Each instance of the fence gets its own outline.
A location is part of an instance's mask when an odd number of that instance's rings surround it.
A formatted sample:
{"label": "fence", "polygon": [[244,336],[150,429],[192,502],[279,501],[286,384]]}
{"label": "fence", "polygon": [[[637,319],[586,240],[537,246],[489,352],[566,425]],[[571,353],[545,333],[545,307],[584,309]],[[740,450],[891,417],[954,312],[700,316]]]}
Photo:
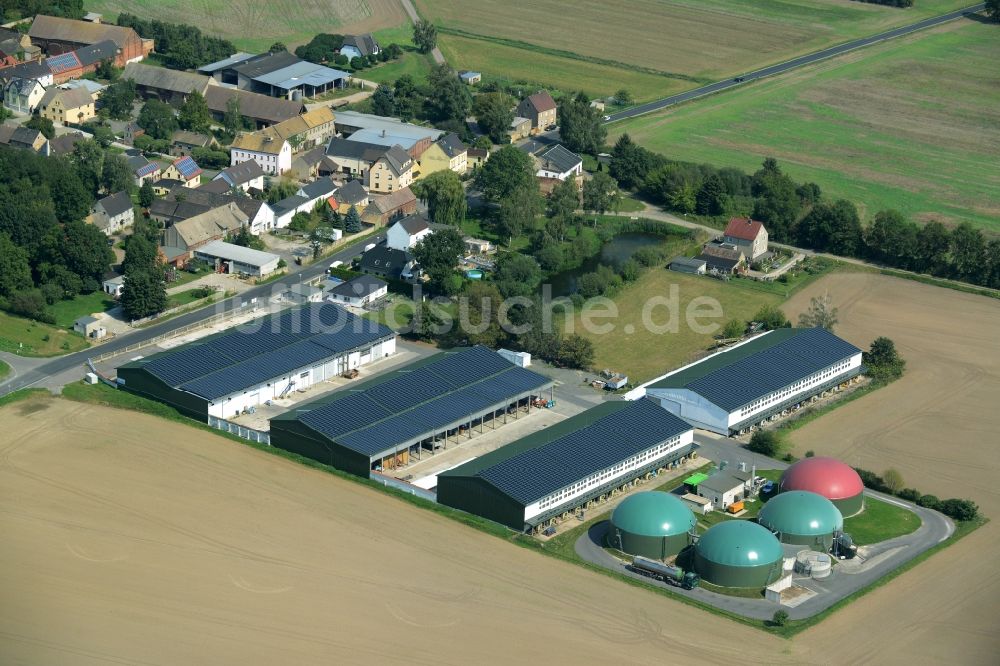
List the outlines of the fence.
{"label": "fence", "polygon": [[370,475],[371,480],[381,484],[422,498],[436,503],[436,494],[395,478],[383,475],[373,471]]}
{"label": "fence", "polygon": [[250,441],[266,444],[270,447],[270,439],[269,432],[261,431],[250,428],[216,417],[208,415],[208,424],[210,427],[224,431]]}

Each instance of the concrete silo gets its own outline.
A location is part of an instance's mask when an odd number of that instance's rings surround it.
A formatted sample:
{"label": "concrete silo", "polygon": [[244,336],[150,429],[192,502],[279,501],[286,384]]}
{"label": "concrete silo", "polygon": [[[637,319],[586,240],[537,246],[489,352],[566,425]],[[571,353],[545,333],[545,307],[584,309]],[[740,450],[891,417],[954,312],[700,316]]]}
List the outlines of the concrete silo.
{"label": "concrete silo", "polygon": [[803,458],[789,467],[782,474],[780,485],[780,492],[796,490],[810,491],[831,500],[845,518],[863,511],[864,506],[864,486],[857,472],[848,465],[834,458],[822,457]]}
{"label": "concrete silo", "polygon": [[832,545],[834,533],[843,530],[843,518],[840,512],[830,500],[813,492],[796,490],[782,493],[769,500],[761,509],[757,519],[758,523],[775,533],[781,542],[791,544],[799,544],[823,552],[829,551]]}
{"label": "concrete silo", "polygon": [[607,538],[607,544],[630,554],[657,559],[664,559],[675,555],[691,543],[689,534],[694,528],[696,519],[684,502],[672,494],[660,491],[649,491],[633,494],[622,501],[613,511]]}
{"label": "concrete silo", "polygon": [[700,537],[695,547],[695,571],[706,581],[716,585],[730,587],[763,587],[778,579],[782,573],[783,550],[777,538],[767,529],[755,523],[743,520],[728,520],[712,527]]}

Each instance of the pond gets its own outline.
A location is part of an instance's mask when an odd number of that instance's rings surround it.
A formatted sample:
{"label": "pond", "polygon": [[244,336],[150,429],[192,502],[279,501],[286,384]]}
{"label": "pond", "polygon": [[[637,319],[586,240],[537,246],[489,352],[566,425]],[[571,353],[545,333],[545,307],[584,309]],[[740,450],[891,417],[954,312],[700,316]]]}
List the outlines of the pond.
{"label": "pond", "polygon": [[599,265],[608,265],[617,269],[638,250],[644,247],[663,245],[666,239],[660,235],[644,233],[625,233],[614,237],[603,245],[600,252],[584,261],[579,267],[553,274],[545,282],[552,285],[552,296],[570,295],[576,291],[576,281],[579,276],[595,271]]}

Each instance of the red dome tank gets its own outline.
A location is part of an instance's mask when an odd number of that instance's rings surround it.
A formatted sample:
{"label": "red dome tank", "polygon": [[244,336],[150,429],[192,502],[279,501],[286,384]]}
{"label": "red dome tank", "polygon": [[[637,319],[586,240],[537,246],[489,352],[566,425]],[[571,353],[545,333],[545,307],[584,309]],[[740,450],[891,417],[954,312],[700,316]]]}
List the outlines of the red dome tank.
{"label": "red dome tank", "polygon": [[829,499],[841,510],[844,516],[852,515],[862,510],[864,486],[857,472],[848,465],[837,459],[826,457],[813,457],[803,459],[790,466],[782,475],[780,483],[780,491],[800,490],[813,492]]}

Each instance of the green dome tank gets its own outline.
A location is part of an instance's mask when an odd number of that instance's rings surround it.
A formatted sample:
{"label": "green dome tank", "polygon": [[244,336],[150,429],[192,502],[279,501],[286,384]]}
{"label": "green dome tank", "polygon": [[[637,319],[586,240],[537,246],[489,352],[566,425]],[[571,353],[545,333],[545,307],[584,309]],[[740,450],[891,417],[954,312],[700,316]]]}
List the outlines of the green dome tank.
{"label": "green dome tank", "polygon": [[701,536],[695,548],[695,569],[707,582],[717,585],[731,587],[763,587],[778,579],[782,572],[783,550],[777,538],[767,529],[755,523],[743,520],[728,520],[712,527]]}
{"label": "green dome tank", "polygon": [[690,544],[689,534],[694,528],[696,519],[684,502],[672,494],[660,491],[648,491],[633,494],[621,502],[613,511],[607,538],[608,545],[627,553],[657,559],[663,559],[675,555]]}
{"label": "green dome tank", "polygon": [[810,491],[787,491],[772,498],[761,509],[757,519],[760,524],[776,533],[781,542],[809,546],[816,550],[827,551],[832,545],[833,533],[843,529],[843,517],[831,500]]}

